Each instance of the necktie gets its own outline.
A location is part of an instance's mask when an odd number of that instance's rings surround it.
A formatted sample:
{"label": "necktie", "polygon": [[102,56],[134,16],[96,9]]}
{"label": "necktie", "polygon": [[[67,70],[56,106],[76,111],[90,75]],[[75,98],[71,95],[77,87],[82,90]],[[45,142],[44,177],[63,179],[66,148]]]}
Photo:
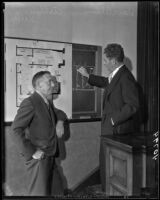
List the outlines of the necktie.
{"label": "necktie", "polygon": [[47,105],[48,106],[48,110],[51,117],[52,116],[52,112],[53,112],[51,107],[51,103],[49,101]]}
{"label": "necktie", "polygon": [[47,106],[49,111],[50,117],[52,112],[51,108],[51,104],[48,102]]}
{"label": "necktie", "polygon": [[53,123],[55,123],[55,120],[54,111],[52,107],[53,107],[49,101],[48,103],[48,107],[49,113]]}

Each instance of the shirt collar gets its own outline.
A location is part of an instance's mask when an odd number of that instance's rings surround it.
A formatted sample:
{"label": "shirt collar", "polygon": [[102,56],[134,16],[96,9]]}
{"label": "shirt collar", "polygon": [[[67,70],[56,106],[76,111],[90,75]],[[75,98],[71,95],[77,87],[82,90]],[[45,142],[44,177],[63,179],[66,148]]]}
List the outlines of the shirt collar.
{"label": "shirt collar", "polygon": [[114,70],[109,76],[110,77],[112,77],[113,78],[118,71],[124,64],[121,65]]}

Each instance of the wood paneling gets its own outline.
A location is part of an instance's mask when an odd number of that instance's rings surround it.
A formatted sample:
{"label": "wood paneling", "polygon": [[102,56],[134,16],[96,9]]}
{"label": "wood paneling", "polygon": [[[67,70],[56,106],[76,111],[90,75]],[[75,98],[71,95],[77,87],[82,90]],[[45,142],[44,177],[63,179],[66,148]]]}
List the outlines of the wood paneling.
{"label": "wood paneling", "polygon": [[105,189],[106,194],[112,196],[130,196],[134,195],[139,196],[141,195],[142,188],[150,187],[155,188],[156,186],[155,179],[156,173],[154,160],[153,159],[152,134],[148,134],[136,133],[138,134],[130,135],[104,136],[102,138],[103,146],[105,157],[105,170],[104,174],[105,174],[104,180],[106,184]]}

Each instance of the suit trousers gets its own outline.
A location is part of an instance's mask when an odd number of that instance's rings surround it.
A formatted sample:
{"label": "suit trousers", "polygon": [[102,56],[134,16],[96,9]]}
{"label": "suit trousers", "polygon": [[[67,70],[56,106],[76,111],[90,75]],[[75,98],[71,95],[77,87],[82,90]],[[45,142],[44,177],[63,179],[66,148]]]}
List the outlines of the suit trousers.
{"label": "suit trousers", "polygon": [[58,174],[58,169],[55,163],[55,158],[52,156],[46,156],[44,159],[40,160],[34,159],[27,161],[26,162],[27,173],[29,182],[28,185],[28,196],[42,196],[59,195],[63,195],[63,187],[62,180],[59,173]]}

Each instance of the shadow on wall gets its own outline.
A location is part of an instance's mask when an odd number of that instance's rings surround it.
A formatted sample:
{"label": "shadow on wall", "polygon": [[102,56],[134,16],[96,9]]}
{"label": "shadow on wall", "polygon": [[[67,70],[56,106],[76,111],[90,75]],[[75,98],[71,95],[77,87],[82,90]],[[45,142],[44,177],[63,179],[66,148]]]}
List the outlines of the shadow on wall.
{"label": "shadow on wall", "polygon": [[66,150],[65,143],[70,137],[70,130],[69,123],[67,120],[64,124],[64,129],[65,131],[63,137],[58,139],[59,151],[59,157],[56,158],[56,163],[58,171],[59,175],[60,173],[61,182],[62,180],[62,186],[65,194],[66,193],[69,191],[68,186],[67,180],[63,172],[63,169],[61,165],[61,161],[66,159]]}
{"label": "shadow on wall", "polygon": [[133,68],[131,60],[127,57],[124,58],[124,63],[128,69],[132,72]]}
{"label": "shadow on wall", "polygon": [[[64,123],[64,136],[63,134],[62,138],[58,138],[59,154],[55,161],[56,163],[56,169],[54,171],[53,177],[52,194],[55,195],[61,194],[62,189],[64,192],[64,194],[68,194],[69,192],[68,186],[67,179],[64,174],[63,171],[63,169],[61,165],[61,161],[66,159],[66,152],[65,141],[67,141],[70,137],[70,129],[68,120],[67,119]],[[52,101],[50,102],[54,102],[54,100],[58,98],[60,93],[60,83],[59,85],[55,77],[54,76],[51,78],[54,78],[54,84],[57,86],[52,89],[55,89],[55,92],[54,90],[50,100]],[[57,188],[56,183],[57,182],[61,181],[59,182],[61,182],[59,186],[63,188]],[[63,112],[62,109],[61,111]],[[64,114],[66,115],[65,112]]]}

